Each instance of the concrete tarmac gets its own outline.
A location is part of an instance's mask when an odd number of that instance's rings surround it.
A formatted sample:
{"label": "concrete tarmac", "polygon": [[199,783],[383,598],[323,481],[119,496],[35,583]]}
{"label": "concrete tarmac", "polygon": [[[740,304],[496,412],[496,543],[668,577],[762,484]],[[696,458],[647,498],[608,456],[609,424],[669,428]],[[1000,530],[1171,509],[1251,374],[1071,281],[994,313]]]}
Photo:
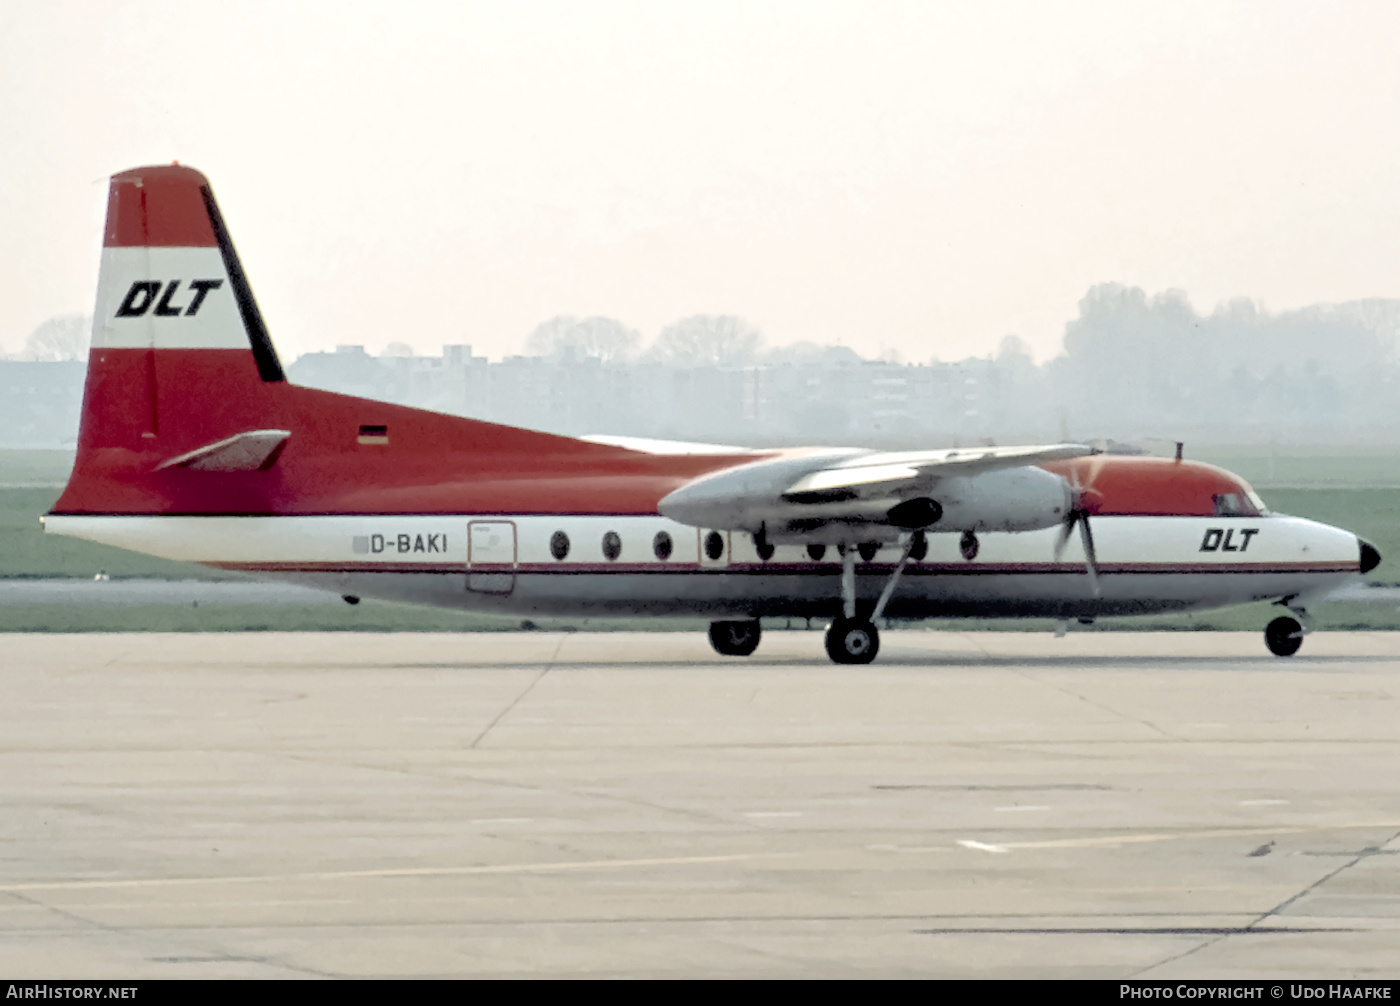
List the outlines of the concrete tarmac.
{"label": "concrete tarmac", "polygon": [[948,633],[886,632],[879,662],[863,669],[829,665],[816,632],[771,632],[754,658],[718,659],[700,634],[404,634],[0,635],[0,978],[443,976],[1302,978],[1400,977],[1400,633],[1316,633],[1292,660],[1272,659],[1254,633]]}

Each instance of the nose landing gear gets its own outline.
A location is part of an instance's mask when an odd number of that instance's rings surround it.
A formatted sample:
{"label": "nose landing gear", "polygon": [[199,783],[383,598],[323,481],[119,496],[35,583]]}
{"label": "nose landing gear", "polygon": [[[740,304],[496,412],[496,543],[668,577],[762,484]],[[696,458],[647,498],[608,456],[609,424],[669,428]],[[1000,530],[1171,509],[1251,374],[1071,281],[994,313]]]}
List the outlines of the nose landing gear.
{"label": "nose landing gear", "polygon": [[1294,655],[1300,649],[1304,633],[1303,626],[1293,617],[1282,616],[1270,621],[1264,632],[1267,647],[1275,656],[1286,657]]}
{"label": "nose landing gear", "polygon": [[1297,603],[1294,597],[1287,597],[1275,603],[1285,606],[1295,617],[1282,616],[1272,620],[1265,629],[1265,642],[1270,652],[1279,657],[1293,656],[1300,648],[1303,638],[1310,630],[1307,624],[1307,611]]}

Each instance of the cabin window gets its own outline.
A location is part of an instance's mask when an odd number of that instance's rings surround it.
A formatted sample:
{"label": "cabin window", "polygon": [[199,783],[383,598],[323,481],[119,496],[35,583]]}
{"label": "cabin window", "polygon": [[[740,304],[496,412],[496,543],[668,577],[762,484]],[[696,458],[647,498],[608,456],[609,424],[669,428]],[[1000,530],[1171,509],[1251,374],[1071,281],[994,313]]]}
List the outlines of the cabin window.
{"label": "cabin window", "polygon": [[605,558],[610,561],[615,561],[620,557],[622,550],[622,543],[619,535],[614,531],[609,531],[603,536],[602,543],[602,551]]}
{"label": "cabin window", "polygon": [[1253,499],[1248,498],[1254,494],[1247,495],[1239,493],[1222,493],[1213,495],[1215,516],[1222,517],[1252,517],[1260,515],[1262,508],[1256,505]]}
{"label": "cabin window", "polygon": [[821,543],[813,543],[806,546],[806,551],[810,559],[816,563],[822,560],[826,551],[826,545]]}
{"label": "cabin window", "polygon": [[673,550],[673,542],[669,533],[663,530],[658,532],[653,539],[653,549],[655,557],[660,561],[665,562],[670,558]]}
{"label": "cabin window", "polygon": [[724,540],[720,533],[716,531],[712,531],[705,537],[705,552],[708,558],[716,561],[722,558],[724,551]]}
{"label": "cabin window", "polygon": [[550,539],[550,552],[554,559],[560,561],[564,560],[568,555],[570,548],[570,541],[568,536],[564,531],[560,530],[554,532]]}

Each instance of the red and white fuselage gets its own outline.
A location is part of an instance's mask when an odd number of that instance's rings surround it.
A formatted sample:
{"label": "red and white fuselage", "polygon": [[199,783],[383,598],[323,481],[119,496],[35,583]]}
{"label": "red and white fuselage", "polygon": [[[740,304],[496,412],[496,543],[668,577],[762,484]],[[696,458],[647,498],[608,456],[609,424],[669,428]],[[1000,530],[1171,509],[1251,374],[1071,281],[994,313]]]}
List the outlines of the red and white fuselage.
{"label": "red and white fuselage", "polygon": [[[578,615],[662,614],[736,618],[782,615],[832,617],[840,611],[840,554],[832,547],[816,559],[801,545],[777,545],[770,559],[761,559],[750,536],[735,532],[707,532],[651,515],[477,513],[273,516],[169,515],[156,517],[56,513],[47,517],[47,529],[167,558],[311,584],[337,593],[507,613]],[[1258,518],[1104,516],[1094,523],[1101,589],[1095,597],[1077,544],[1052,560],[1056,531],[984,534],[974,560],[961,556],[955,535],[930,535],[925,559],[911,561],[886,611],[891,617],[974,616],[1090,617],[1190,610],[1288,597],[1314,597],[1341,585],[1359,571],[1359,547],[1354,534],[1298,518],[1270,515]],[[891,544],[857,565],[858,597],[873,602],[902,550]],[[554,559],[550,542],[562,533],[569,541],[564,558]],[[714,533],[723,541],[717,559],[706,553],[705,538]],[[656,553],[655,540],[664,533],[671,543],[664,560]]]}
{"label": "red and white fuselage", "polygon": [[[803,452],[670,453],[567,438],[298,387],[287,383],[204,176],[186,167],[141,168],[113,177],[77,459],[70,482],[46,520],[47,530],[173,559],[312,584],[338,593],[499,612],[573,615],[670,614],[746,620],[768,615],[834,617],[842,613],[842,554],[864,546],[854,570],[858,603],[872,604],[901,558],[907,563],[884,612],[893,618],[948,615],[1081,617],[1188,610],[1260,600],[1318,597],[1363,570],[1365,545],[1349,532],[1310,521],[1264,513],[1247,485],[1227,471],[1188,461],[1096,455],[1035,465],[1074,487],[1081,512],[1091,519],[1098,577],[1090,577],[1080,539],[1070,536],[1056,557],[1057,527],[998,532],[993,525],[902,527],[845,517],[711,528],[663,517],[663,500],[733,469],[800,456]],[[855,489],[818,498],[822,506],[862,505]],[[972,555],[955,533],[975,527],[979,533]],[[831,489],[785,496],[789,509]]]}

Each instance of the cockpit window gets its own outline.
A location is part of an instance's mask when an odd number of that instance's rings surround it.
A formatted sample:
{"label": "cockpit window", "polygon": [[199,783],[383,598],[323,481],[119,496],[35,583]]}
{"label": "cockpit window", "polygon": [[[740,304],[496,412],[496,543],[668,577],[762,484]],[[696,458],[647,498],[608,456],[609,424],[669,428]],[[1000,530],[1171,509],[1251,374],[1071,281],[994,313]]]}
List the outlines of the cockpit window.
{"label": "cockpit window", "polygon": [[1222,517],[1252,517],[1262,515],[1262,502],[1251,492],[1247,494],[1235,493],[1222,493],[1213,495],[1215,516]]}

